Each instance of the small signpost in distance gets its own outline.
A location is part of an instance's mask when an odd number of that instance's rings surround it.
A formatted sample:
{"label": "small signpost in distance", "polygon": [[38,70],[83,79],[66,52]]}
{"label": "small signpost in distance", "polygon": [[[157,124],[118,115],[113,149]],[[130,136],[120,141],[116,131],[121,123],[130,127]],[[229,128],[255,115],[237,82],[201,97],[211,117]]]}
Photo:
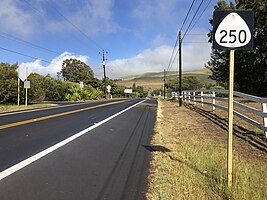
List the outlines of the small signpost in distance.
{"label": "small signpost in distance", "polygon": [[[17,70],[18,76],[18,107],[20,104],[20,80],[24,82],[25,81],[27,82],[27,78],[30,74],[30,72],[28,70],[28,66],[24,64],[23,64],[19,66]],[[25,106],[27,106],[27,99],[28,91],[27,91],[29,87],[28,86],[30,83],[26,83],[26,88],[24,83],[24,88],[26,89],[25,102]]]}
{"label": "small signpost in distance", "polygon": [[248,50],[253,48],[253,31],[254,21],[253,12],[250,10],[216,10],[213,14],[213,48],[221,50],[230,50],[229,76],[229,87],[228,110],[228,144],[227,159],[228,183],[228,187],[232,187],[232,160],[233,162],[232,153],[232,143],[233,121],[233,103],[234,81],[234,50]]}

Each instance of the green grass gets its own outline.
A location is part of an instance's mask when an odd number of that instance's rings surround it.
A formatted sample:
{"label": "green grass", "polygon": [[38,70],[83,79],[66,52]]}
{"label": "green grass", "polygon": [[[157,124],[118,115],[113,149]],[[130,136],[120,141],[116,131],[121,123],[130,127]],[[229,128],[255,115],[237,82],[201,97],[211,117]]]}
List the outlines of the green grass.
{"label": "green grass", "polygon": [[[169,200],[190,199],[204,200],[209,199],[225,199],[248,200],[258,200],[267,199],[267,186],[266,182],[267,172],[267,164],[266,154],[262,153],[255,155],[248,152],[241,152],[234,147],[233,174],[233,185],[230,190],[227,186],[227,154],[226,137],[220,137],[221,131],[218,131],[220,135],[216,136],[217,128],[208,124],[206,120],[201,117],[195,117],[197,114],[185,108],[177,108],[177,104],[166,102],[159,102],[160,107],[157,119],[156,132],[152,141],[152,145],[156,145],[163,146],[171,151],[165,152],[156,151],[152,153],[151,170],[149,178],[149,189],[147,195],[148,199],[158,200],[163,199]],[[234,138],[235,145],[247,145],[241,142]]]}
{"label": "green grass", "polygon": [[38,104],[31,104],[27,106],[23,105],[17,106],[19,105],[6,105],[0,104],[0,113],[7,112],[15,111],[24,110],[38,108],[47,107],[56,106],[59,104],[44,103],[40,103]]}

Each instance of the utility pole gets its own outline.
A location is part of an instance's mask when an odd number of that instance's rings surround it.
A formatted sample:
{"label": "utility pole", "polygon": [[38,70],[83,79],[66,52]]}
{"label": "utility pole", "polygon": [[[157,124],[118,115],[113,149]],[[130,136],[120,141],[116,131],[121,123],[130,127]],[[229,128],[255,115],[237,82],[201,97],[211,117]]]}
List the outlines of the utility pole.
{"label": "utility pole", "polygon": [[105,54],[108,54],[107,50],[106,53],[103,48],[101,53],[100,51],[99,54],[102,54],[102,64],[104,72],[104,98],[107,99],[106,90],[106,74],[105,65],[105,61],[108,59],[105,59]]}
{"label": "utility pole", "polygon": [[164,93],[163,91],[164,95],[163,99],[165,99],[165,83],[166,85],[165,80],[165,68],[164,71]]}
{"label": "utility pole", "polygon": [[181,31],[179,31],[179,105],[181,108],[182,104],[182,63],[181,48],[182,44]]}

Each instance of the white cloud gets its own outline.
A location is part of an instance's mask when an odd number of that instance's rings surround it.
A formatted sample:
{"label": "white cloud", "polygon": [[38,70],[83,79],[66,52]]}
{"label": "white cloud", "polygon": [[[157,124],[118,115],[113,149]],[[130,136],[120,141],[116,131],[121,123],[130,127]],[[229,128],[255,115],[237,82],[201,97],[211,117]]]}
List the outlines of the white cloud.
{"label": "white cloud", "polygon": [[33,33],[35,26],[34,19],[31,14],[27,13],[22,9],[18,6],[19,2],[18,0],[1,0],[0,3],[0,29],[9,32],[15,32],[25,37]]}
{"label": "white cloud", "polygon": [[114,3],[114,0],[102,0],[94,1],[96,0],[79,1],[79,3],[72,1],[61,0],[56,2],[56,4],[51,4],[56,7],[59,12],[62,13],[67,20],[62,17],[58,18],[60,19],[47,21],[45,26],[47,30],[51,32],[55,32],[78,31],[77,28],[91,37],[95,36],[101,33],[108,33],[112,32],[116,30],[116,26],[112,19],[113,14],[112,11]]}
{"label": "white cloud", "polygon": [[152,45],[155,47],[160,46],[166,43],[165,39],[166,41],[166,35],[162,34],[157,34],[159,35],[156,35],[152,42]]}
{"label": "white cloud", "polygon": [[[123,77],[131,75],[135,75],[150,72],[157,72],[162,71],[167,68],[169,61],[173,49],[171,46],[163,45],[153,49],[146,49],[137,55],[131,58],[119,59],[111,61],[107,63],[107,68],[111,68],[110,75],[114,78]],[[188,71],[203,68],[205,63],[209,60],[211,47],[208,43],[204,44],[200,44],[196,43],[196,44],[183,44],[182,55],[183,62],[182,66],[184,71]],[[173,66],[172,65],[171,71],[177,71],[177,62],[176,60]]]}
{"label": "white cloud", "polygon": [[[73,26],[67,21],[69,21],[89,36],[95,36],[100,33],[108,33],[113,32],[117,29],[115,23],[112,19],[113,15],[112,11],[114,3],[114,0],[80,0],[82,1],[59,0],[54,3],[43,0],[30,0],[26,1],[14,0],[0,0],[0,29],[6,32],[15,33],[25,37],[42,32],[39,30],[55,33],[77,32]],[[59,14],[54,8],[56,8],[64,17]]]}
{"label": "white cloud", "polygon": [[83,62],[88,64],[89,59],[87,56],[81,55],[73,55],[72,53],[68,52],[64,52],[59,56],[55,58],[51,61],[51,63],[46,66],[44,66],[41,60],[36,60],[33,62],[28,62],[19,64],[22,65],[27,65],[30,73],[37,73],[45,76],[45,75],[49,74],[53,77],[56,77],[58,72],[61,70],[63,61],[70,58],[77,59]]}

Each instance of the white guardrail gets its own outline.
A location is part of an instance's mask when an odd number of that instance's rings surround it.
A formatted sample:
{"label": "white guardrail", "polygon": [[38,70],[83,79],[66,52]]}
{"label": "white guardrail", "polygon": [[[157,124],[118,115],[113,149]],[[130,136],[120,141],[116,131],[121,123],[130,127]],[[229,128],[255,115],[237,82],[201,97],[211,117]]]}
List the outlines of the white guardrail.
{"label": "white guardrail", "polygon": [[[256,127],[264,131],[267,138],[267,98],[262,98],[234,91],[234,95],[236,97],[240,97],[247,100],[254,102],[260,103],[261,105],[261,110],[259,110],[249,106],[236,101],[234,101],[234,106],[237,107],[241,108],[243,110],[261,117],[262,118],[262,122],[257,121],[241,113],[234,110],[234,115],[238,117]],[[186,91],[182,91],[183,101],[191,103],[192,101],[195,106],[196,103],[200,103],[203,108],[204,104],[211,106],[214,111],[216,107],[223,110],[228,111],[228,107],[221,105],[216,104],[216,101],[228,102],[228,98],[219,97],[217,96],[216,98],[216,94],[220,93],[221,94],[228,94],[228,90],[190,90]],[[208,99],[212,100],[211,101],[211,102],[204,101]]]}

